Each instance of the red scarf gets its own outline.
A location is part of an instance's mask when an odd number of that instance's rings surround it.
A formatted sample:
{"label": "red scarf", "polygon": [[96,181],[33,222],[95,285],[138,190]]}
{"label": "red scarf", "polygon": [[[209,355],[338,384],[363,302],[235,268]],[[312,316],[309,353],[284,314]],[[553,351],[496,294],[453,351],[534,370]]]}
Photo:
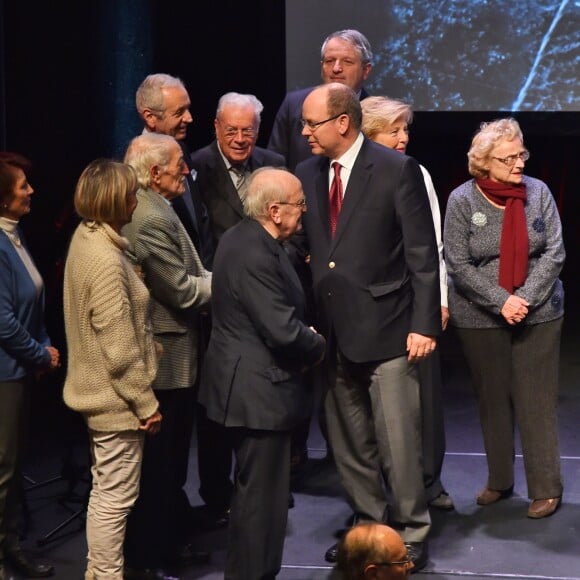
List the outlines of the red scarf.
{"label": "red scarf", "polygon": [[505,207],[500,246],[499,285],[512,294],[515,289],[523,285],[527,276],[527,272],[529,248],[529,243],[524,206],[527,197],[525,184],[521,183],[517,185],[500,183],[489,179],[476,179],[477,185],[490,200],[498,205]]}

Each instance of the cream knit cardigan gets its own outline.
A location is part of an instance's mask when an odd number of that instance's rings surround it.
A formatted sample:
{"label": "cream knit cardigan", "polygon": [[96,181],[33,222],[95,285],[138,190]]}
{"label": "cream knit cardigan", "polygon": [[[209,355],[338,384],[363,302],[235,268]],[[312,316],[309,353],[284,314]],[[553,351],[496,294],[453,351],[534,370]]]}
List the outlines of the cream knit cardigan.
{"label": "cream knit cardigan", "polygon": [[64,312],[68,354],[67,374],[63,394],[67,406],[83,415],[89,427],[97,431],[110,431],[137,430],[141,420],[150,417],[159,407],[151,387],[157,371],[157,360],[151,327],[149,323],[149,293],[125,255],[129,243],[107,225],[93,222],[82,222],[74,233],[67,256],[64,279]]}

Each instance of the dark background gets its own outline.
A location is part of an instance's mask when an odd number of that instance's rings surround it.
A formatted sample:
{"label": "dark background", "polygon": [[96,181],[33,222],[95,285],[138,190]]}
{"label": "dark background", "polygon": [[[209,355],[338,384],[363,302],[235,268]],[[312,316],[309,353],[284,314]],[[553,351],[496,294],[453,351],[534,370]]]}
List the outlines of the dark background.
{"label": "dark background", "polygon": [[[90,2],[23,2],[0,0],[1,21],[0,34],[0,147],[19,152],[31,159],[34,167],[29,178],[36,191],[32,212],[22,223],[48,288],[47,318],[55,342],[62,341],[60,296],[61,270],[70,234],[76,223],[71,204],[76,179],[89,161],[100,156],[121,158],[128,141],[142,129],[134,105],[134,92],[146,74],[163,71],[182,78],[190,93],[194,123],[187,138],[192,148],[204,146],[213,138],[213,119],[218,98],[229,90],[254,93],[264,104],[259,145],[265,146],[277,108],[284,97],[286,84],[285,2],[269,0],[213,2],[138,0],[105,0]],[[514,115],[520,121],[531,156],[525,171],[545,181],[552,190],[561,213],[568,256],[563,275],[567,290],[568,319],[573,316],[578,284],[578,253],[580,246],[580,181],[578,177],[580,113],[528,112]],[[484,112],[417,112],[412,126],[410,152],[431,172],[443,210],[450,191],[469,177],[466,170],[466,154],[472,135],[480,123],[508,114]],[[312,16],[304,14],[305,24]]]}

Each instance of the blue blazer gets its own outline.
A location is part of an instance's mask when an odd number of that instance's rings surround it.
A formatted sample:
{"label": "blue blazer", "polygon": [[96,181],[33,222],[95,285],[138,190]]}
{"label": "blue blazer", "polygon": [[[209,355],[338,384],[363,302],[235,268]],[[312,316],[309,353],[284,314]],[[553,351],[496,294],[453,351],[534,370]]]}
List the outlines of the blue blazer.
{"label": "blue blazer", "polygon": [[433,221],[419,164],[412,158],[365,139],[350,174],[334,238],[330,238],[328,191],[329,158],[314,155],[296,168],[296,176],[301,180],[308,205],[302,221],[311,256],[310,264],[319,316],[319,331],[328,336],[334,333],[339,351],[354,363],[388,360],[405,354],[407,334],[413,332],[433,336],[439,335],[441,331],[439,268]]}
{"label": "blue blazer", "polygon": [[0,229],[0,381],[10,381],[22,379],[32,371],[40,367],[47,367],[50,363],[50,355],[45,347],[51,345],[44,323],[44,288],[38,296],[33,282],[25,266],[7,235]]}

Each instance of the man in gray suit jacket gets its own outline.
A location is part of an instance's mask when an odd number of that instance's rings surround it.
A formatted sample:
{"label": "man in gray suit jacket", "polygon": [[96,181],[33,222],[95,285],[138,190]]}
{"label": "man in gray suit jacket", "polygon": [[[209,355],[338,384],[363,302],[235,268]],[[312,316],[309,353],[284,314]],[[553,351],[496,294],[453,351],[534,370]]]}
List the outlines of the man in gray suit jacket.
{"label": "man in gray suit jacket", "polygon": [[302,372],[321,361],[325,350],[324,338],[305,323],[305,299],[300,282],[282,244],[298,229],[306,207],[300,181],[283,169],[263,168],[252,174],[244,207],[248,217],[223,235],[215,255],[212,291],[213,327],[204,365],[199,400],[206,407],[208,418],[225,427],[235,451],[237,463],[236,484],[231,509],[228,552],[225,575],[226,580],[273,580],[280,570],[287,517],[287,507],[290,479],[290,447],[292,430],[307,412],[309,392],[302,382]]}
{"label": "man in gray suit jacket", "polygon": [[185,530],[181,529],[180,522],[189,507],[181,482],[181,474],[187,470],[195,398],[194,385],[198,370],[198,319],[201,309],[208,306],[211,294],[211,274],[205,270],[190,238],[170,202],[185,191],[185,177],[188,172],[180,146],[174,138],[164,134],[148,133],[135,138],[126,152],[125,161],[135,169],[141,189],[137,192],[138,204],[131,222],[122,230],[130,243],[130,251],[141,270],[152,297],[152,322],[155,338],[163,347],[163,354],[153,387],[164,417],[164,428],[159,434],[146,440],[142,470],[140,495],[129,519],[126,541],[127,578],[141,578],[153,573],[155,578],[167,577],[161,568],[174,558],[184,543]]}

